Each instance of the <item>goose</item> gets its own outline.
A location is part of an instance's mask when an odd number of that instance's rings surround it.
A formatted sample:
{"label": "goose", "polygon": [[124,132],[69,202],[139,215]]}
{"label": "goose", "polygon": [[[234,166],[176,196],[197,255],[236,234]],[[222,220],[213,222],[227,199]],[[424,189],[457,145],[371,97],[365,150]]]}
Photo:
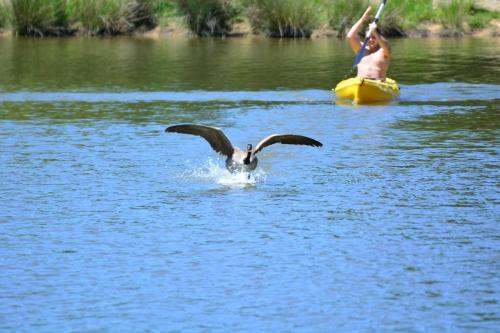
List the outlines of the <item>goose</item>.
{"label": "goose", "polygon": [[263,139],[253,148],[252,144],[248,144],[245,152],[237,147],[232,145],[230,141],[220,128],[194,124],[180,124],[167,127],[164,131],[174,133],[190,134],[203,137],[210,144],[214,151],[227,157],[226,162],[226,168],[231,172],[249,172],[256,169],[258,161],[256,154],[266,147],[276,143],[286,144],[305,145],[317,147],[321,147],[322,143],[311,138],[305,136],[290,134],[272,134]]}

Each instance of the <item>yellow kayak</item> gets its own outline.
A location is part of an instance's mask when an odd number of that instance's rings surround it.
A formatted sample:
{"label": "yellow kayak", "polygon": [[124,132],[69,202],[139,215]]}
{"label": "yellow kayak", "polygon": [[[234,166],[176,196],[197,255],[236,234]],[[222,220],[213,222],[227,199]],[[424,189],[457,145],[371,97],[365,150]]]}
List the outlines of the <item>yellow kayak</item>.
{"label": "yellow kayak", "polygon": [[357,104],[364,104],[382,102],[388,102],[398,97],[399,95],[399,87],[396,81],[386,77],[385,81],[354,77],[342,81],[333,89],[336,93],[337,99],[347,99],[352,101]]}

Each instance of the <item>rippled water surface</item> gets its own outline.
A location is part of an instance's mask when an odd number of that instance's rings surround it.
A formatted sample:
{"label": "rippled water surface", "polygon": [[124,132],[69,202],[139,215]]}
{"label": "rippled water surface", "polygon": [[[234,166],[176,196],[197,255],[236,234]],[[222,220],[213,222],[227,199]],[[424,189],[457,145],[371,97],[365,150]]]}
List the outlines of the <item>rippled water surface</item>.
{"label": "rippled water surface", "polygon": [[[198,40],[68,39],[28,40],[3,38],[0,47],[0,332],[68,332],[497,332],[500,325],[500,284],[499,165],[500,39],[393,40],[394,56],[390,73],[402,86],[401,100],[388,105],[354,106],[337,104],[330,89],[349,72],[354,56],[343,42],[334,40],[287,41],[256,39]],[[242,148],[272,133],[297,133],[322,141],[322,148],[273,144],[259,154],[259,167],[251,176],[227,173],[223,161],[202,138],[163,132],[169,124],[197,123],[221,127],[234,144]]]}

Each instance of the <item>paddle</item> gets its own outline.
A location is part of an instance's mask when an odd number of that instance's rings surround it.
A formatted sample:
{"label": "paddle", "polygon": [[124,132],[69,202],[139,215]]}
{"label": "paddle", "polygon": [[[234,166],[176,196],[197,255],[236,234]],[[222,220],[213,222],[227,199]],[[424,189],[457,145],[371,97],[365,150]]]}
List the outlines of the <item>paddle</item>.
{"label": "paddle", "polygon": [[[365,51],[366,45],[371,34],[371,30],[370,30],[363,43],[355,58],[353,68],[355,68],[361,60],[363,56]],[[382,0],[382,2],[379,7],[374,19],[372,23],[377,23],[381,14],[382,10],[386,4],[387,0]]]}

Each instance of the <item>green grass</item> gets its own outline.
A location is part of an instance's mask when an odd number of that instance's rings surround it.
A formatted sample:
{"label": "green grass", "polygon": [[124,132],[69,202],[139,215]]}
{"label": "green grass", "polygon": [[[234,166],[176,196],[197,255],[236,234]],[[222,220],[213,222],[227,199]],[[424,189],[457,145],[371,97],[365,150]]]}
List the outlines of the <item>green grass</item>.
{"label": "green grass", "polygon": [[86,34],[90,35],[115,34],[120,31],[123,31],[123,27],[117,25],[120,21],[122,4],[122,0],[71,0],[68,5],[71,19],[74,22],[78,22],[82,26],[78,27]]}
{"label": "green grass", "polygon": [[443,5],[438,6],[439,21],[445,28],[450,29],[453,33],[458,33],[464,30],[464,24],[468,21],[468,17],[473,5],[473,1],[469,0],[452,0],[449,4]]}
{"label": "green grass", "polygon": [[453,0],[447,5],[442,5],[438,7],[438,12],[439,22],[446,28],[450,29],[452,32],[459,33],[463,32],[465,28],[465,24],[468,24],[470,28],[475,29],[485,28],[491,20],[500,18],[500,12],[497,11],[493,12],[478,7],[473,0]]}
{"label": "green grass", "polygon": [[[161,0],[10,0],[11,6],[8,6],[8,0],[0,0],[5,4],[1,9],[6,8],[11,13],[13,28],[17,35],[30,36],[58,36],[71,34],[77,31],[91,35],[111,35],[128,34],[139,28],[150,29],[158,24],[155,13]],[[0,15],[0,24],[5,24],[9,16],[3,9]]]}
{"label": "green grass", "polygon": [[159,25],[166,25],[172,20],[177,20],[181,15],[177,7],[173,1],[155,0],[153,3],[153,10],[157,17]]}
{"label": "green grass", "polygon": [[90,35],[115,35],[128,34],[140,27],[144,27],[148,29],[155,27],[157,23],[154,11],[157,2],[150,0],[68,0],[68,9],[70,17],[73,22],[78,22],[83,33]]}
{"label": "green grass", "polygon": [[472,29],[479,29],[486,28],[491,20],[495,19],[500,20],[500,12],[498,11],[494,12],[473,6],[470,11],[471,16],[469,18],[469,24]]}
{"label": "green grass", "polygon": [[314,29],[319,25],[320,8],[324,5],[324,1],[314,0],[247,0],[244,5],[248,8],[248,15],[251,23],[254,29],[261,31],[272,37],[309,37]]}
{"label": "green grass", "polygon": [[426,22],[442,24],[444,28],[453,34],[459,34],[467,30],[467,25],[473,29],[485,28],[492,19],[498,19],[500,16],[500,12],[494,12],[482,9],[477,6],[473,0],[453,0],[448,3],[444,3],[434,7],[431,0],[391,0],[388,4],[387,9],[383,16],[381,23],[381,28],[386,34],[393,35],[404,35],[406,31],[415,29],[421,24]]}
{"label": "green grass", "polygon": [[66,34],[68,30],[68,21],[66,13],[66,0],[11,0],[13,25],[16,32],[20,35],[31,36],[62,35]]}
{"label": "green grass", "polygon": [[237,8],[234,2],[223,0],[176,0],[177,7],[180,13],[184,14],[191,30],[200,36],[226,36],[231,29],[232,22],[238,14]]}
{"label": "green grass", "polygon": [[392,0],[389,1],[380,21],[380,28],[384,34],[395,36],[405,36],[407,31],[417,28],[420,23],[430,21],[435,15],[435,11],[432,0]]}
{"label": "green grass", "polygon": [[[54,36],[69,35],[74,33],[93,35],[111,35],[130,34],[139,29],[146,30],[151,29],[159,24],[167,26],[170,21],[178,22],[183,21],[192,31],[200,36],[223,36],[228,34],[235,22],[249,21],[254,31],[273,37],[290,38],[309,37],[316,27],[328,25],[337,32],[338,36],[343,36],[359,18],[367,7],[371,0],[0,0],[0,28],[10,27],[17,35],[34,36]],[[481,9],[476,6],[474,0],[452,0],[446,4],[434,6],[432,0],[390,0],[382,15],[379,25],[383,33],[388,36],[405,36],[410,31],[419,30],[426,23],[439,23],[450,32],[457,34],[473,29],[486,28],[491,20],[500,18],[500,12]],[[376,12],[378,5],[376,2],[372,11],[372,16]]]}
{"label": "green grass", "polygon": [[9,24],[10,20],[11,20],[10,15],[12,11],[10,7],[10,2],[6,0],[0,0],[0,29],[6,28]]}
{"label": "green grass", "polygon": [[[477,8],[474,0],[453,0],[447,4],[442,4],[435,7],[432,0],[392,0],[387,3],[380,20],[379,26],[383,33],[388,36],[406,36],[408,31],[417,30],[424,23],[439,23],[453,34],[465,32],[467,24],[472,28],[483,28],[487,26],[491,19],[498,18],[500,12],[493,12]],[[333,0],[334,6],[330,12],[329,19],[330,26],[338,31],[338,35],[343,35],[362,14],[364,10],[367,6],[366,1],[358,0],[346,1],[348,0]],[[378,8],[372,8],[372,14],[373,16]]]}
{"label": "green grass", "polygon": [[369,0],[332,0],[330,8],[328,12],[328,23],[333,29],[337,31],[337,35],[341,37],[345,36],[354,23],[360,18],[368,6],[369,4]]}

